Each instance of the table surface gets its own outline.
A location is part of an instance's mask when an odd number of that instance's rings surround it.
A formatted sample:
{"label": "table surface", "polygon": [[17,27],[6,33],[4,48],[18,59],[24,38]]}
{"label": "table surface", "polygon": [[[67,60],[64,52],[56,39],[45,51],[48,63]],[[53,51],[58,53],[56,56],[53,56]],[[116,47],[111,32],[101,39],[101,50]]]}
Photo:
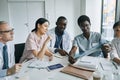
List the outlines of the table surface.
{"label": "table surface", "polygon": [[[82,80],[84,79],[73,76],[60,72],[61,69],[64,69],[62,68],[60,68],[52,71],[48,71],[45,67],[45,69],[29,68],[28,67],[29,64],[32,63],[33,60],[31,60],[22,64],[22,68],[19,73],[15,74],[16,75],[9,76],[2,78],[0,78],[0,80]],[[102,74],[102,80],[120,80],[120,66],[117,65],[117,67],[114,65],[113,65],[112,61],[104,58],[96,57],[84,56],[86,57],[84,57],[81,59],[78,60],[83,60],[93,62],[93,63],[98,65],[97,73],[98,71],[101,76]],[[50,66],[51,65],[55,64],[60,63],[64,66],[67,66],[69,64],[68,60],[69,59],[65,56],[61,58],[55,57],[54,56],[53,61],[48,61],[48,57],[45,57],[43,61],[48,62]]]}

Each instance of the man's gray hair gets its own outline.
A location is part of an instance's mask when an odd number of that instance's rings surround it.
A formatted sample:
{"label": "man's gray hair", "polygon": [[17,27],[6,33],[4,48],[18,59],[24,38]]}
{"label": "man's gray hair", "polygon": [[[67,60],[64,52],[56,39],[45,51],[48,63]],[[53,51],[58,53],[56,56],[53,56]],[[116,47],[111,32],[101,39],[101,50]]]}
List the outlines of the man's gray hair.
{"label": "man's gray hair", "polygon": [[8,24],[7,23],[6,21],[0,21],[0,25],[4,24]]}

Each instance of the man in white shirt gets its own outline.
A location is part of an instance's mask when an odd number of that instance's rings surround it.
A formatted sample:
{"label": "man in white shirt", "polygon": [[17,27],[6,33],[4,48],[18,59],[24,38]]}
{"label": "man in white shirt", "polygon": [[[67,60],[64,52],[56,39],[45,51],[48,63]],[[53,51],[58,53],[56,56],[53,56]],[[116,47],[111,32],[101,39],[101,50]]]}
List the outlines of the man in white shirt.
{"label": "man in white shirt", "polygon": [[14,51],[14,45],[13,45],[7,42],[14,40],[13,39],[13,33],[14,35],[13,31],[14,29],[9,26],[7,22],[3,21],[0,21],[0,78],[3,77],[8,76],[14,74],[20,70],[21,66],[21,64],[15,64]]}
{"label": "man in white shirt", "polygon": [[116,22],[113,26],[114,34],[114,38],[111,43],[112,47],[112,49],[110,55],[113,61],[117,63],[118,64],[120,64],[120,21]]}
{"label": "man in white shirt", "polygon": [[67,25],[67,21],[66,17],[62,16],[61,16],[57,19],[56,26],[56,27],[48,31],[49,34],[52,38],[50,42],[50,50],[54,53],[59,53],[63,56],[64,56],[69,53],[69,52],[71,48],[71,38],[67,31],[66,30]]}

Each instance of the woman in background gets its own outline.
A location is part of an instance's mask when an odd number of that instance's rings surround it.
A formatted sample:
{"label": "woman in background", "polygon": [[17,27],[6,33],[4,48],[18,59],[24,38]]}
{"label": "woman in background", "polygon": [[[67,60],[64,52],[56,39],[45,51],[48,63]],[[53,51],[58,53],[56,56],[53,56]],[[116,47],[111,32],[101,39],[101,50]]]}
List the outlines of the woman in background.
{"label": "woman in background", "polygon": [[46,33],[48,29],[49,23],[49,21],[44,18],[39,18],[36,22],[35,26],[35,30],[34,28],[31,33],[29,35],[26,42],[24,51],[22,56],[20,62],[22,62],[27,59],[30,59],[35,57],[41,60],[43,59],[44,55],[47,55],[48,56],[50,61],[51,61],[53,57],[52,53],[48,50],[47,45],[50,40],[50,35],[49,37]]}
{"label": "woman in background", "polygon": [[112,60],[118,64],[120,64],[120,21],[116,22],[113,26],[114,34],[114,40],[113,38],[111,45],[112,43],[112,50],[110,55],[111,55]]}

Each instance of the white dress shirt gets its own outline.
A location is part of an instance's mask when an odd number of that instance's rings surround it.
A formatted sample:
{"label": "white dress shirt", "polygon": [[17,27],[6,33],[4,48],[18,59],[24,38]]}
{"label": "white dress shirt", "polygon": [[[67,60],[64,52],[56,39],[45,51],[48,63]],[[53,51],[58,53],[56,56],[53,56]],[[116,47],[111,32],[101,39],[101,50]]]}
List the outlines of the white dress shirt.
{"label": "white dress shirt", "polygon": [[[69,36],[68,32],[64,31],[64,33],[62,37],[63,40],[62,43],[63,50],[67,51],[69,53],[70,50],[72,46],[72,41],[70,35]],[[49,34],[52,38],[50,41],[49,47],[52,52],[54,53],[54,50],[57,48],[54,48],[54,47],[56,40],[55,28],[52,29],[48,31],[48,36]]]}
{"label": "white dress shirt", "polygon": [[111,43],[112,47],[112,51],[110,53],[111,58],[114,59],[115,57],[120,58],[120,38],[114,38]]}
{"label": "white dress shirt", "polygon": [[[8,53],[8,63],[10,69],[15,63],[14,50],[14,45],[10,42],[5,45],[7,45]],[[4,62],[3,57],[3,48],[4,44],[0,42],[0,77],[2,77],[6,76],[7,69],[2,69],[3,67]]]}

